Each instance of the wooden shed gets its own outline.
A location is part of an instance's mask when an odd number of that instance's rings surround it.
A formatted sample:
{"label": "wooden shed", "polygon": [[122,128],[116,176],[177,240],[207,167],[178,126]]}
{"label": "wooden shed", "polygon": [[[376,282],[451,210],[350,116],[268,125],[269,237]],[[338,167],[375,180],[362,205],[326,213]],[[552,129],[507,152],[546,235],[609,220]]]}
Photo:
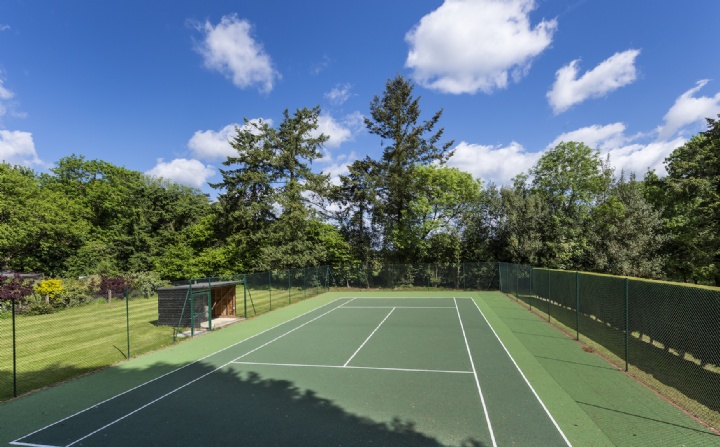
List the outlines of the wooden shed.
{"label": "wooden shed", "polygon": [[[207,316],[208,303],[211,306],[211,318],[236,318],[236,286],[243,281],[224,281],[215,283],[201,282],[193,284],[168,287],[158,289],[158,325],[186,327],[191,327],[191,317],[190,306],[192,301],[195,313],[195,327],[199,327],[208,320]],[[208,301],[208,290],[210,294],[210,300]]]}

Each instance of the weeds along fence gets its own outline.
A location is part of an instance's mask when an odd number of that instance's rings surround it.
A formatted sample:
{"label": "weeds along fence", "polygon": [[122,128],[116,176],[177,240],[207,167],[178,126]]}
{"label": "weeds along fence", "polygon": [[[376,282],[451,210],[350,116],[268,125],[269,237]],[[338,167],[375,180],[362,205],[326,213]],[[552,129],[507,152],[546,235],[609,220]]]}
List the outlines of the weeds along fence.
{"label": "weeds along fence", "polygon": [[501,291],[514,297],[529,309],[565,331],[661,394],[714,427],[720,430],[720,290],[715,288],[579,272],[534,268],[530,266],[500,263],[499,267]]}
{"label": "weeds along fence", "polygon": [[144,290],[121,287],[94,293],[86,297],[87,301],[55,311],[50,307],[50,300],[42,297],[28,296],[23,299],[11,299],[3,302],[0,314],[0,401],[32,391],[124,360],[130,357],[172,344],[171,330],[157,326],[157,301]]}

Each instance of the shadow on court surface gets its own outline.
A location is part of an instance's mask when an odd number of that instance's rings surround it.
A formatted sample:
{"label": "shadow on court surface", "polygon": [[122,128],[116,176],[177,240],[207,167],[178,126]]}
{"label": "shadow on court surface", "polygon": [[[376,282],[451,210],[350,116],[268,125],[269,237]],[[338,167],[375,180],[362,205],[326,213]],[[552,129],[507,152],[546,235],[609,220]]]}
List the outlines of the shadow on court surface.
{"label": "shadow on court surface", "polygon": [[[206,445],[282,445],[375,446],[380,445],[432,447],[445,445],[433,437],[418,431],[414,422],[397,416],[387,421],[378,421],[348,412],[334,401],[321,397],[313,390],[300,388],[292,381],[264,377],[252,370],[216,369],[215,365],[196,363],[152,383],[138,388],[58,424],[17,440],[21,442],[42,445],[66,445],[78,440],[77,446],[154,445],[186,445],[196,443]],[[100,387],[110,379],[116,384],[125,383],[125,388],[139,382],[135,376],[158,376],[172,368],[169,364],[158,363],[140,370],[107,370],[44,392],[33,394],[0,407],[0,412],[22,418],[22,412],[16,413],[9,407],[24,403],[27,408],[43,406],[49,409],[53,419],[41,423],[51,424],[70,414],[60,414],[56,409],[74,398],[90,407],[112,395],[104,396]],[[474,439],[467,439],[460,442],[459,447],[484,447],[484,443]],[[208,375],[175,392],[171,391],[208,373]],[[42,426],[25,426],[24,435],[38,429]],[[158,401],[132,414],[135,410],[164,395]],[[81,439],[101,427],[106,427],[91,436]],[[109,377],[99,377],[109,372]],[[167,381],[174,383],[161,385]]]}

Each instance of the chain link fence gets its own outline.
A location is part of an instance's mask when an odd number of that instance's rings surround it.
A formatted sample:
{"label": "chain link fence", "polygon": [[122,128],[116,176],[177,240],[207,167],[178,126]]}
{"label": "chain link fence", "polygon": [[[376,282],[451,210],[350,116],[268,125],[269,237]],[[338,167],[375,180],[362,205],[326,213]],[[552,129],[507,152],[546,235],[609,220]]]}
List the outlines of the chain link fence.
{"label": "chain link fence", "polygon": [[[90,278],[82,280],[51,280],[40,282],[24,282],[25,293],[7,297],[0,302],[0,401],[8,399],[122,361],[139,354],[164,347],[172,343],[172,331],[157,325],[157,302],[152,291],[145,283],[136,285],[124,278]],[[42,284],[53,284],[54,290],[40,292]],[[13,280],[5,278],[3,286]]]}
{"label": "chain link fence", "polygon": [[499,267],[501,291],[516,298],[531,310],[582,342],[588,350],[593,350],[675,403],[715,428],[720,430],[720,290],[715,288],[588,273],[535,268],[530,266],[501,263]]}
{"label": "chain link fence", "polygon": [[462,290],[499,290],[498,263],[482,263],[424,264],[389,264],[345,265],[333,266],[330,270],[330,279],[332,287],[336,289],[422,289],[430,290],[435,289]]}

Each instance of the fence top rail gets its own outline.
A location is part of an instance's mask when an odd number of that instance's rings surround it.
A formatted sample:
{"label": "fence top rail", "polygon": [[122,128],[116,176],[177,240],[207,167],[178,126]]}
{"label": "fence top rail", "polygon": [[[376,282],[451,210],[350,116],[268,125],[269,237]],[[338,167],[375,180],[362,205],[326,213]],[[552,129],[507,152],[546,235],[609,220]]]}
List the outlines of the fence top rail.
{"label": "fence top rail", "polygon": [[544,267],[533,267],[533,270],[558,272],[573,273],[578,273],[582,275],[599,276],[603,277],[627,279],[633,281],[653,283],[674,286],[688,287],[693,288],[717,292],[720,292],[720,287],[690,283],[643,278],[628,276],[622,276],[602,273],[577,270],[572,270],[556,269]]}

